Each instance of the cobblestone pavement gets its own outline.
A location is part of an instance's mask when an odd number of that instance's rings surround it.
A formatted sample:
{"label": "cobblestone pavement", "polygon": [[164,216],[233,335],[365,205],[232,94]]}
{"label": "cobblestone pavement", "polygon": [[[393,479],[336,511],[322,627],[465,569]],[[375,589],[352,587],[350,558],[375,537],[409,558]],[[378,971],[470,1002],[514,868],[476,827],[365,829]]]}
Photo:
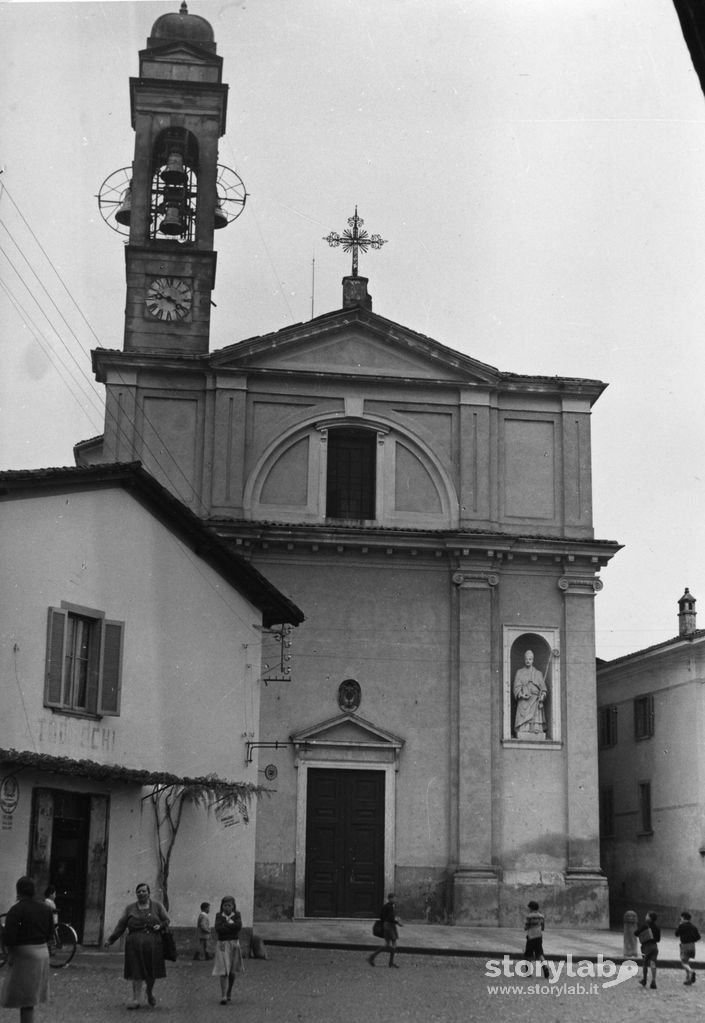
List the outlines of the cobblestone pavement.
{"label": "cobblestone pavement", "polygon": [[[270,960],[247,961],[245,975],[238,975],[232,1004],[221,1007],[218,980],[211,976],[210,964],[182,960],[167,966],[169,977],[154,988],[159,1002],[153,1010],[145,1006],[137,1013],[125,1011],[131,987],[122,977],[122,957],[116,954],[82,955],[66,969],[52,974],[51,1002],[36,1011],[35,1023],[110,1023],[114,1021],[144,1022],[207,1023],[237,1020],[258,1023],[379,1023],[389,1016],[407,1023],[467,1023],[470,1019],[510,1023],[532,1017],[547,1023],[641,1023],[645,1017],[683,1022],[702,1020],[705,1013],[705,976],[700,972],[699,983],[685,988],[681,971],[670,969],[659,971],[657,991],[642,988],[634,977],[610,988],[602,988],[602,982],[586,976],[560,977],[554,984],[532,978],[487,977],[484,959],[437,956],[398,955],[400,969],[389,969],[382,954],[372,970],[363,952],[279,947],[270,950]],[[8,1012],[2,1019],[16,1018]]]}

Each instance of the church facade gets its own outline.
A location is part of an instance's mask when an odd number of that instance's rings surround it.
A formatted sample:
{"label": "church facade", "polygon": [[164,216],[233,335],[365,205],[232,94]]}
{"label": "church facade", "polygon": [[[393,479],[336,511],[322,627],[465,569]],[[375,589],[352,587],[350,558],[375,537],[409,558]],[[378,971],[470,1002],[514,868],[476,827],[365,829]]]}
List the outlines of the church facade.
{"label": "church facade", "polygon": [[[260,720],[245,746],[271,791],[258,809],[255,918],[374,917],[387,891],[395,890],[402,918],[517,926],[531,897],[539,901],[549,920],[607,927],[607,884],[599,860],[594,614],[600,571],[620,548],[595,538],[592,519],[590,417],[605,384],[595,380],[511,374],[472,359],[373,311],[367,280],[356,272],[343,279],[341,308],[294,326],[210,352],[207,314],[215,278],[213,239],[218,210],[217,137],[224,131],[225,88],[210,26],[183,7],[179,14],[162,16],[153,28],[131,92],[136,139],[130,200],[125,339],[122,351],[94,350],[93,371],[106,388],[105,434],[75,446],[78,464],[137,460],[302,610],[306,619],[290,636],[283,629],[260,686]],[[179,206],[182,182],[190,201]]]}

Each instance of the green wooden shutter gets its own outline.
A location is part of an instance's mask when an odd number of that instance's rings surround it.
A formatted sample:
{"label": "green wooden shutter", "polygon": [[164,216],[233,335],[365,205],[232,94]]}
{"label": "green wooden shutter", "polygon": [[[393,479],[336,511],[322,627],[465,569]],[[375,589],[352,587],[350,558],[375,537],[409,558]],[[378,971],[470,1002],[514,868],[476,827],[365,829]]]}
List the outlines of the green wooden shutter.
{"label": "green wooden shutter", "polygon": [[48,617],[46,656],[44,701],[45,706],[62,707],[66,623],[68,615],[66,611],[55,608],[49,608]]}
{"label": "green wooden shutter", "polygon": [[104,715],[119,715],[120,711],[122,651],[124,623],[113,621],[105,621],[103,635],[103,657],[101,679],[99,693],[98,713]]}

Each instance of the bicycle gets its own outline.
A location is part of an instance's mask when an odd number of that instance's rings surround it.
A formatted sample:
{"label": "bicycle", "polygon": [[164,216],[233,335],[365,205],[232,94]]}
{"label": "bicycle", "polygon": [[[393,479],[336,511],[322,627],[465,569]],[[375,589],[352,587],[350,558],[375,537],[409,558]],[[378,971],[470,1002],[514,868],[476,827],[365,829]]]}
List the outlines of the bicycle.
{"label": "bicycle", "polygon": [[[49,964],[54,969],[64,968],[74,957],[78,943],[77,934],[71,925],[59,921],[54,927],[52,938],[49,944]],[[2,935],[6,914],[1,914],[0,919],[0,968],[7,962],[8,952],[2,941]]]}

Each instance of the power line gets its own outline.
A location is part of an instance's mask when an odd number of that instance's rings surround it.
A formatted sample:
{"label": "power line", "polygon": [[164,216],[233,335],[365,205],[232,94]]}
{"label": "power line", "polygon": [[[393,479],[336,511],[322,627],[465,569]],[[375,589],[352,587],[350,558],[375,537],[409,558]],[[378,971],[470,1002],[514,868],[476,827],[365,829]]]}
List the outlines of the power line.
{"label": "power line", "polygon": [[[0,199],[6,195],[40,250],[69,299],[77,311],[100,348],[100,340],[29,223],[3,182],[0,186]],[[142,407],[142,419],[151,429],[156,440],[168,456],[186,484],[187,490],[193,497],[201,510],[205,510],[205,506],[198,491],[186,475],[178,461],[171,453],[156,427]],[[178,497],[187,504],[189,499],[180,490],[160,459],[147,442],[143,432],[139,430],[135,421],[128,417],[128,421],[141,445],[142,450],[150,456],[153,462],[170,482]],[[38,300],[5,251],[0,247],[8,262],[31,296],[83,377],[88,381],[91,393],[96,394],[92,379],[85,373],[41,306]],[[66,320],[41,280],[4,222],[0,218],[0,223],[5,229],[42,289],[57,312],[80,348],[87,357],[89,353]],[[105,419],[113,422],[119,435],[125,439],[128,445],[132,450],[132,439],[110,408],[107,400],[104,405],[101,399],[101,405],[105,412]],[[117,376],[118,383],[125,385],[126,381],[118,371]]]}

